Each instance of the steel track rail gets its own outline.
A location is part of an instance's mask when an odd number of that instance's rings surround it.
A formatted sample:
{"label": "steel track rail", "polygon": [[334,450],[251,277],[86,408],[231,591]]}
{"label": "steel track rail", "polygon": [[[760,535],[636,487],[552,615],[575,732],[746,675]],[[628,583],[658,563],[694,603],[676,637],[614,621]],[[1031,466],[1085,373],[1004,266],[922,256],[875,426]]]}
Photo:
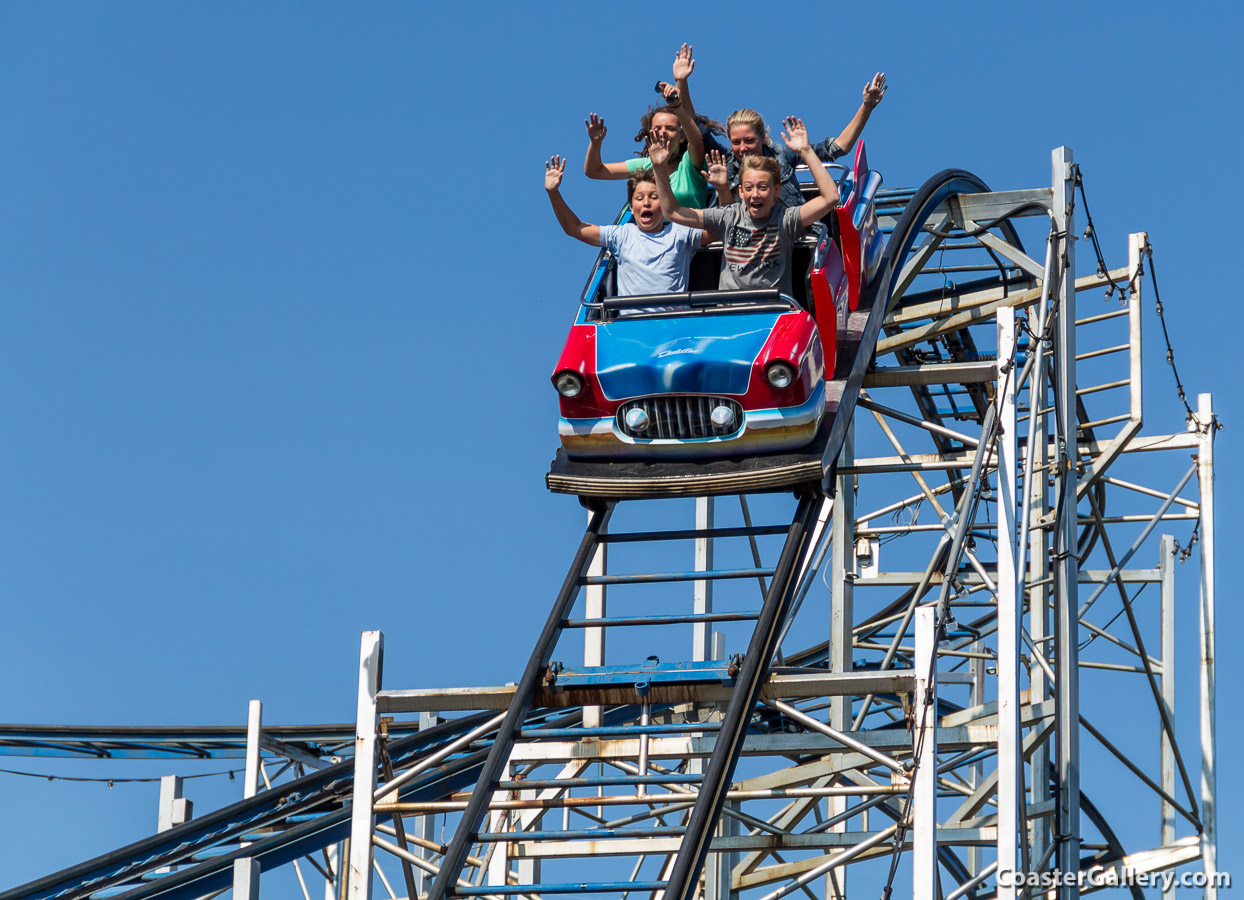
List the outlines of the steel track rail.
{"label": "steel track rail", "polygon": [[671,869],[664,897],[689,900],[697,894],[699,878],[717,822],[721,814],[754,709],[798,585],[799,563],[810,553],[818,514],[829,498],[805,496],[800,500],[762,610],[742,665],[696,800],[686,827],[686,834]]}
{"label": "steel track rail", "polygon": [[[82,898],[101,890],[118,887],[149,870],[168,865],[186,865],[195,854],[261,828],[280,827],[296,815],[331,814],[349,800],[354,762],[346,760],[194,819],[182,825],[1,893],[0,900],[32,900],[36,898]],[[478,714],[449,722],[391,743],[390,750],[398,761],[405,761],[436,749],[487,720],[487,714]],[[264,840],[261,847],[252,844],[250,855],[267,852],[299,836],[288,831]],[[158,893],[174,883],[163,877],[144,888],[144,894]],[[299,833],[317,831],[299,826]],[[335,842],[327,837],[319,847]],[[180,881],[186,873],[175,873]]]}
{"label": "steel track rail", "polygon": [[483,821],[491,794],[490,786],[499,781],[521,727],[532,704],[570,610],[614,508],[614,503],[604,503],[594,507],[585,532],[560,591],[516,689],[513,700],[483,767],[457,829],[446,850],[437,876],[429,892],[429,900],[444,898],[456,881],[466,861],[472,840]]}

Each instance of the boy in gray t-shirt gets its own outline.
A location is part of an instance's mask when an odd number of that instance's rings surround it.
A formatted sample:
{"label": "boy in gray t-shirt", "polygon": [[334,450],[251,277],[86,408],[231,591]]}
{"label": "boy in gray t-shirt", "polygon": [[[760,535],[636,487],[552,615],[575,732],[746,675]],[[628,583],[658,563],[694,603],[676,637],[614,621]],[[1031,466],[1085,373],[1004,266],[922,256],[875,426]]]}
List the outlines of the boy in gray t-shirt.
{"label": "boy in gray t-shirt", "polygon": [[[791,116],[784,120],[786,131],[782,136],[788,148],[800,154],[812,173],[820,194],[796,209],[780,203],[781,173],[775,159],[747,155],[740,164],[739,201],[728,206],[694,210],[678,205],[669,183],[669,144],[658,144],[650,149],[663,215],[674,223],[703,228],[725,244],[719,286],[720,290],[775,287],[788,294],[792,293],[790,259],[795,240],[804,229],[834,208],[839,200],[838,188],[812,149],[802,120]],[[719,191],[730,191],[724,161],[719,158],[710,165],[709,179]]]}
{"label": "boy in gray t-shirt", "polygon": [[761,286],[768,287],[775,286],[788,295],[793,293],[790,261],[795,239],[805,231],[801,219],[801,208],[791,208],[780,202],[773,203],[768,217],[754,220],[741,202],[702,210],[704,229],[714,235],[720,236],[724,244],[723,263],[720,274],[719,289],[728,290]]}

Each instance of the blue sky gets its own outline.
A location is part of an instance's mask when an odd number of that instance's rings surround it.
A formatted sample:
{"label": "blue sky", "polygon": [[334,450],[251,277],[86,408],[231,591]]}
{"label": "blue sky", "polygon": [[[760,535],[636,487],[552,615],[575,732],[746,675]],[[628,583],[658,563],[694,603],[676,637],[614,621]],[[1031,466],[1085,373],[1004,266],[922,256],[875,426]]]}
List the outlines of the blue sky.
{"label": "blue sky", "polygon": [[[1234,373],[1240,320],[1234,282],[1240,131],[1233,103],[1241,87],[1240,14],[1232,4],[890,5],[830,17],[811,4],[764,16],[753,5],[605,12],[589,5],[240,3],[0,4],[0,471],[0,576],[6,612],[4,722],[161,724],[244,722],[248,699],[262,697],[270,723],[351,720],[359,631],[385,630],[389,687],[500,683],[517,677],[583,523],[575,500],[545,492],[542,477],[556,446],[554,394],[547,380],[593,254],[559,233],[542,190],[542,161],[554,152],[580,159],[588,111],[607,117],[607,157],[628,156],[636,123],[682,40],[694,43],[696,106],[718,117],[739,106],[804,117],[815,137],[838,133],[873,71],[886,70],[891,88],[866,131],[870,160],[889,186],[916,185],[943,167],[969,168],[998,189],[1048,185],[1051,148],[1073,146],[1110,263],[1121,266],[1128,231],[1150,231],[1174,344],[1189,392],[1212,391],[1227,429],[1218,442],[1220,696],[1227,710],[1241,671],[1229,642],[1240,624],[1227,563],[1241,533],[1230,512],[1241,498],[1233,426],[1242,420]],[[7,887],[146,833],[155,823],[155,787],[50,784],[0,774]],[[1145,326],[1150,359],[1146,431],[1182,428],[1149,299]],[[572,164],[562,191],[583,219],[604,221],[621,205],[621,186],[585,181]],[[1223,803],[1223,859],[1239,846],[1239,828]],[[1223,765],[1222,797],[1238,795],[1240,782]],[[1240,732],[1225,714],[1218,733],[1224,747]],[[64,843],[65,803],[82,833]],[[52,772],[52,764],[18,759],[12,767]],[[1081,274],[1094,267],[1081,243]]]}

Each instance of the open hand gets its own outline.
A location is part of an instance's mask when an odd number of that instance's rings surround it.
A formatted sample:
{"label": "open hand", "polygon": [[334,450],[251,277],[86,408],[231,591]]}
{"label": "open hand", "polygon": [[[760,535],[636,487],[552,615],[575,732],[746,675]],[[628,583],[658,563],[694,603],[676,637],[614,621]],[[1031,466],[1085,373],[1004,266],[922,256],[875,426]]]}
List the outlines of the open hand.
{"label": "open hand", "polygon": [[545,190],[551,192],[557,190],[559,187],[563,177],[566,163],[565,159],[555,155],[546,162],[545,179]]}
{"label": "open hand", "polygon": [[675,58],[672,69],[675,81],[685,81],[692,73],[694,68],[695,62],[692,56],[692,49],[689,44],[683,43]]}
{"label": "open hand", "polygon": [[591,113],[588,119],[585,119],[585,124],[588,133],[589,141],[593,143],[598,143],[602,142],[607,132],[604,119],[595,113]]}
{"label": "open hand", "polygon": [[729,181],[726,155],[719,150],[713,149],[706,154],[707,169],[704,173],[706,180],[720,191],[729,189]]}
{"label": "open hand", "polygon": [[671,158],[671,150],[669,137],[663,133],[654,130],[650,135],[648,149],[649,157],[654,166],[668,166]]}
{"label": "open hand", "polygon": [[782,138],[787,147],[796,153],[800,153],[810,148],[806,127],[801,119],[791,116],[783,119],[784,130]]}
{"label": "open hand", "polygon": [[886,77],[884,72],[878,72],[869,83],[867,83],[863,91],[863,104],[870,109],[874,108],[881,100],[886,90]]}

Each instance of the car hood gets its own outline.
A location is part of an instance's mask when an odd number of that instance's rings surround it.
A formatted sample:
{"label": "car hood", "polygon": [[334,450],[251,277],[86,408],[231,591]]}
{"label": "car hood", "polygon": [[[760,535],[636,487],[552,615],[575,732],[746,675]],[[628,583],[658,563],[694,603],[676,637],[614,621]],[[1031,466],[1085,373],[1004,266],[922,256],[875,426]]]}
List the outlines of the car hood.
{"label": "car hood", "polygon": [[777,316],[774,312],[661,318],[624,318],[597,326],[597,375],[605,396],[612,401],[657,394],[684,394],[739,395],[746,393],[753,364],[769,337]]}

